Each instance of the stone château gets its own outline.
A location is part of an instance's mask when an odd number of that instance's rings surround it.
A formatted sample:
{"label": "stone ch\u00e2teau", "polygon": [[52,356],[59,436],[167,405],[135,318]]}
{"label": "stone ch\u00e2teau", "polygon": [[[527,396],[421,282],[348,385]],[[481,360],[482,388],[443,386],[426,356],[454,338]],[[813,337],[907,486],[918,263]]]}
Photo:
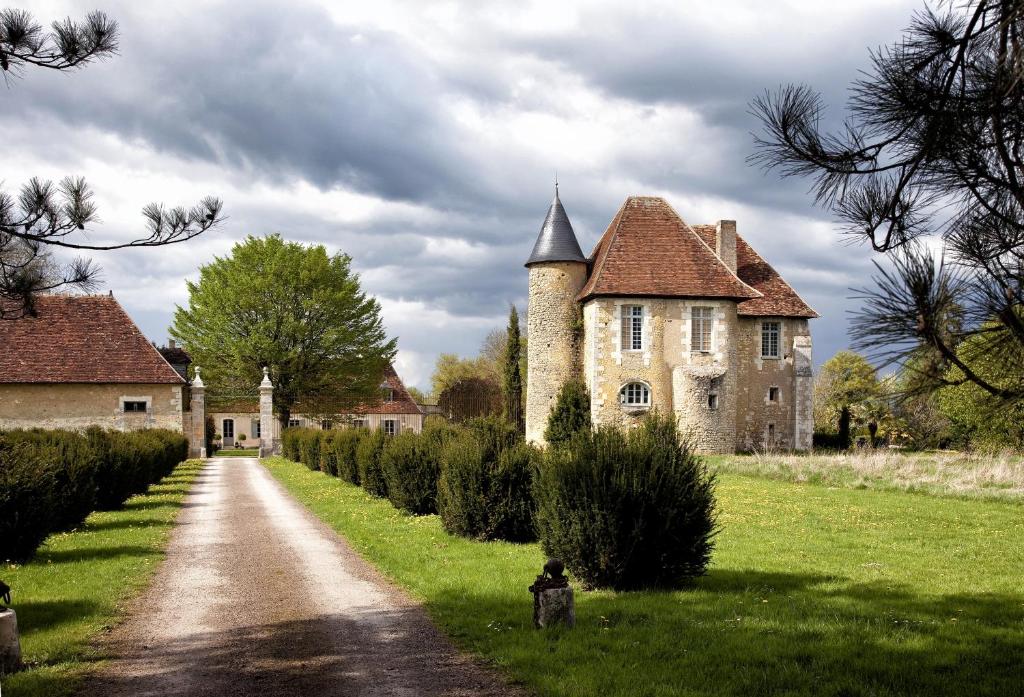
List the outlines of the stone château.
{"label": "stone ch\u00e2teau", "polygon": [[735,220],[721,220],[713,225],[688,225],[663,198],[633,196],[624,202],[588,259],[583,255],[557,190],[529,260],[528,353],[526,432],[528,440],[542,444],[547,419],[561,385],[568,379],[581,378],[590,392],[593,423],[630,425],[651,410],[674,414],[680,426],[703,452],[729,452],[774,447],[803,450],[811,447],[813,432],[811,338],[808,320],[819,316],[737,232]]}

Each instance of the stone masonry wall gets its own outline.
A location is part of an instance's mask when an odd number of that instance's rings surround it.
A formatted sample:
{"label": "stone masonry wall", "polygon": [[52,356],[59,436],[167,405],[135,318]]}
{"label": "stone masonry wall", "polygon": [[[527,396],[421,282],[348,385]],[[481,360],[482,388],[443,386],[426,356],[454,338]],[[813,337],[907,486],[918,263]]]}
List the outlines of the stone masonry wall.
{"label": "stone masonry wall", "polygon": [[[93,426],[123,430],[136,430],[144,428],[163,428],[185,433],[182,399],[183,386],[164,384],[77,384],[0,384],[0,429],[34,428],[78,430]],[[147,411],[143,413],[123,413],[121,402],[125,401],[147,401]]]}
{"label": "stone masonry wall", "polygon": [[[592,413],[594,424],[616,424],[627,427],[633,426],[650,410],[674,414],[682,428],[703,452],[733,452],[735,448],[736,400],[735,341],[736,307],[733,301],[636,298],[600,298],[589,301],[584,308],[584,377],[591,394]],[[711,352],[705,353],[690,352],[690,318],[693,305],[714,308]],[[621,308],[624,304],[644,306],[643,349],[639,351],[622,350],[621,331]],[[620,405],[619,392],[624,385],[635,381],[646,383],[651,391],[651,409],[639,409]],[[713,392],[718,396],[717,408],[710,408],[708,397]]]}
{"label": "stone masonry wall", "polygon": [[575,327],[578,311],[575,297],[586,281],[586,265],[578,262],[552,262],[530,266],[529,272],[529,295],[527,317],[528,355],[527,386],[527,401],[525,419],[526,437],[529,442],[542,443],[549,413],[554,404],[558,391],[566,380],[577,376],[580,357]]}
{"label": "stone masonry wall", "polygon": [[[738,448],[745,450],[763,449],[769,447],[788,449],[809,449],[814,417],[808,417],[813,397],[810,374],[810,334],[807,319],[770,317],[739,317],[738,350],[740,358],[737,424]],[[779,321],[781,325],[780,347],[781,357],[777,359],[761,358],[761,321]],[[806,359],[801,367],[802,378],[798,381],[794,345],[795,341],[806,354]],[[769,389],[773,387],[778,387],[778,398],[774,402],[769,399]],[[769,442],[769,424],[774,432],[774,443]],[[801,417],[798,430],[798,413]]]}

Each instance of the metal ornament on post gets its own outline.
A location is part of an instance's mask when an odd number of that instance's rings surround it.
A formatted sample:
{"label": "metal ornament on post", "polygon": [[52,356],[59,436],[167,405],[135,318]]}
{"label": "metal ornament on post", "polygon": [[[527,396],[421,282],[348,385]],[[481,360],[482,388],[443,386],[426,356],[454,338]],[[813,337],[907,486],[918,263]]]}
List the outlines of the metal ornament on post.
{"label": "metal ornament on post", "polygon": [[564,564],[560,559],[552,558],[545,563],[542,574],[537,576],[534,583],[528,589],[534,594],[534,625],[537,629],[558,625],[563,625],[570,628],[575,626],[575,615],[573,591],[564,575]]}
{"label": "metal ornament on post", "polygon": [[0,676],[15,672],[21,666],[21,653],[16,614],[12,608],[6,606],[11,603],[11,588],[0,580],[0,599],[4,603],[0,608]]}

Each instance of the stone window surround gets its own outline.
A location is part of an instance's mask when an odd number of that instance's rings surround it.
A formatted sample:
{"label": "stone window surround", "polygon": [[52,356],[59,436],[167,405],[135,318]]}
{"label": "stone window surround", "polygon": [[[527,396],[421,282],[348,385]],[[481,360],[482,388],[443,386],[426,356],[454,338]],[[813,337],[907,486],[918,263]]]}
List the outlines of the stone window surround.
{"label": "stone window surround", "polygon": [[[716,338],[715,325],[718,318],[718,308],[713,305],[707,305],[696,303],[688,305],[688,311],[689,317],[684,317],[684,322],[689,322],[690,334],[690,354],[711,354],[715,352]],[[694,349],[693,345],[696,339],[693,329],[695,319],[694,314],[695,309],[703,311],[710,310],[710,317],[704,317],[700,320],[710,322],[708,334],[708,344],[706,348],[702,349]]]}
{"label": "stone window surround", "polygon": [[[784,353],[783,348],[785,344],[784,329],[784,322],[779,318],[763,319],[758,323],[758,339],[757,343],[759,358],[766,360],[780,360],[784,358]],[[776,324],[778,330],[777,355],[766,355],[763,351],[765,324]]]}
{"label": "stone window surround", "polygon": [[[123,414],[140,414],[144,413],[148,415],[152,413],[152,396],[141,396],[121,395],[119,398],[120,412]],[[125,402],[144,402],[146,406],[145,412],[125,412]]]}
{"label": "stone window surround", "polygon": [[[635,379],[625,381],[618,389],[619,403],[623,410],[627,412],[641,412],[650,410],[653,403],[653,399],[652,390],[650,384],[643,380]],[[640,385],[645,388],[647,399],[646,403],[641,403],[627,404],[625,400],[625,391],[629,385]]]}
{"label": "stone window surround", "polygon": [[[774,385],[770,385],[765,395],[765,403],[769,405],[781,405],[783,402],[783,394],[781,386],[772,384]],[[771,399],[772,390],[775,390],[776,395],[776,399]]]}
{"label": "stone window surround", "polygon": [[[649,366],[651,359],[651,314],[649,304],[637,298],[614,300],[614,314],[616,327],[613,331],[613,357],[618,365],[622,364],[623,355],[627,353],[641,356],[645,366]],[[638,306],[642,308],[642,350],[635,350],[623,349],[622,324],[622,318],[623,306]]]}

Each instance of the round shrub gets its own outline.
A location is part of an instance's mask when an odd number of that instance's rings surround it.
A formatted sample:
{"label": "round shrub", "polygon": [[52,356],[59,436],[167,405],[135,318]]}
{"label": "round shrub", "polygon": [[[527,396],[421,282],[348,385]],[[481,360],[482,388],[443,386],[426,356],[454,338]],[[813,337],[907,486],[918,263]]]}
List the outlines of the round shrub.
{"label": "round shrub", "polygon": [[683,443],[673,420],[652,415],[639,428],[625,433],[612,427],[578,433],[566,447],[549,449],[535,481],[538,531],[545,553],[560,558],[585,586],[625,590],[646,587],[674,587],[705,572],[712,551],[715,522],[714,478],[701,460]]}
{"label": "round shrub", "polygon": [[387,497],[387,485],[381,466],[380,457],[389,437],[381,430],[369,431],[359,442],[356,452],[356,456],[360,486],[366,491],[374,496]]}
{"label": "round shrub", "polygon": [[535,539],[534,522],[534,506],[531,487],[533,464],[536,452],[532,447],[513,438],[507,438],[503,428],[476,426],[451,439],[442,449],[442,465],[438,485],[438,509],[444,526],[450,533],[481,540],[501,539],[520,542]]}

